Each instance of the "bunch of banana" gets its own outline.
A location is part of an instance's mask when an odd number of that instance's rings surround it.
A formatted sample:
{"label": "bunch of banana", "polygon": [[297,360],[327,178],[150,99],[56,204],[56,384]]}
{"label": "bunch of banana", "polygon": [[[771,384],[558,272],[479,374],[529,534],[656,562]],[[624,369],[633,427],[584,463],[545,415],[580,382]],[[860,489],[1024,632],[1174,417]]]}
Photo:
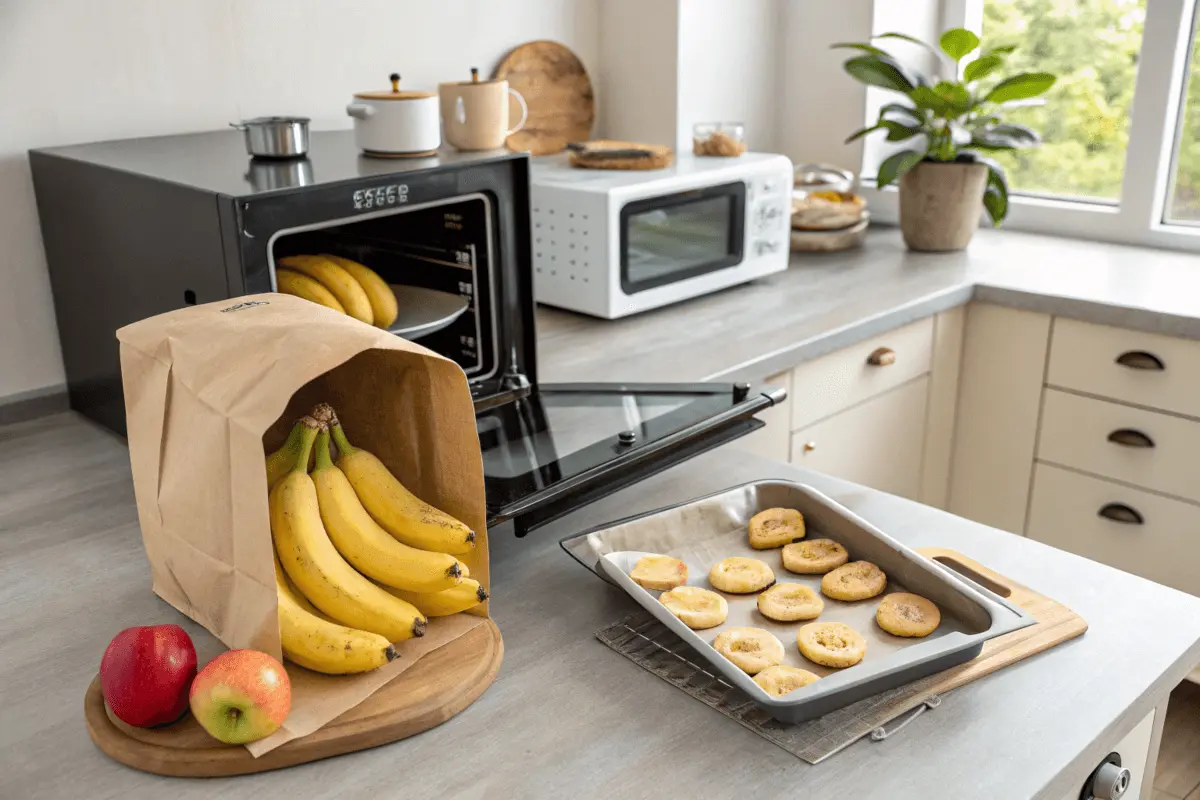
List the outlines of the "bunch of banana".
{"label": "bunch of banana", "polygon": [[[283,447],[266,457],[271,527],[277,556],[280,633],[285,656],[298,665],[332,675],[372,670],[397,657],[392,643],[425,634],[426,617],[456,614],[487,600],[487,593],[455,556],[473,550],[475,535],[468,527],[409,493],[374,455],[350,445],[331,407],[323,403],[296,423]],[[330,446],[331,434],[339,449],[335,465]]]}
{"label": "bunch of banana", "polygon": [[336,255],[322,254],[318,255],[293,255],[279,259],[276,271],[276,284],[280,292],[297,296],[349,315],[364,322],[386,329],[394,323],[398,314],[398,306],[394,292],[378,274],[361,264]]}

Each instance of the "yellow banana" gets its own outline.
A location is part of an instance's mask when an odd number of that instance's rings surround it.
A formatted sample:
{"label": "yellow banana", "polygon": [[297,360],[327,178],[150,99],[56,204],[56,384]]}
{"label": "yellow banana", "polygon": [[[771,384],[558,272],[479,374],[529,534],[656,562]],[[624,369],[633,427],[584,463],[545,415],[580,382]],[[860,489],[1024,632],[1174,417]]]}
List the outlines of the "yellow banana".
{"label": "yellow banana", "polygon": [[340,266],[352,275],[366,292],[374,317],[374,324],[378,327],[386,329],[394,323],[398,315],[398,306],[394,291],[376,272],[357,262],[342,257],[323,253],[322,256]]}
{"label": "yellow banana", "polygon": [[278,268],[276,272],[276,283],[279,292],[296,296],[327,307],[345,314],[345,309],[332,293],[316,280],[293,270]]}
{"label": "yellow banana", "polygon": [[371,304],[364,288],[349,272],[336,263],[322,256],[307,255],[286,256],[279,260],[280,265],[305,275],[317,281],[330,291],[342,306],[347,314],[368,324],[373,324],[374,318]]}
{"label": "yellow banana", "polygon": [[470,577],[470,571],[468,567],[465,563],[458,559],[457,564],[459,568],[461,578],[465,579]]}
{"label": "yellow banana", "polygon": [[450,589],[434,593],[418,593],[385,587],[389,593],[412,604],[428,617],[448,616],[465,610],[479,604],[488,598],[488,594],[476,580],[464,579],[456,586]]}
{"label": "yellow banana", "polygon": [[331,433],[338,448],[338,466],[349,480],[362,504],[379,525],[399,541],[416,548],[455,555],[469,552],[474,548],[475,534],[466,525],[418,498],[403,486],[373,454],[351,446],[335,417],[330,424]]}
{"label": "yellow banana", "polygon": [[397,657],[396,649],[382,636],[332,623],[311,613],[311,606],[300,596],[294,593],[277,561],[277,580],[278,612],[282,649],[287,658],[300,666],[326,674],[345,674],[366,672],[382,666]]}
{"label": "yellow banana", "polygon": [[363,507],[347,477],[330,461],[329,432],[323,430],[317,435],[315,468],[311,476],[316,488],[321,516],[330,539],[344,558],[364,575],[386,585],[416,592],[437,592],[454,587],[460,580],[460,571],[456,559],[451,555],[420,550],[404,544],[393,538],[374,521]]}
{"label": "yellow banana", "polygon": [[337,552],[322,525],[316,489],[305,468],[320,424],[306,416],[300,451],[292,470],[271,492],[269,501],[271,525],[276,550],[288,576],[315,606],[342,624],[384,636],[390,643],[425,634],[426,620],[414,606],[390,595],[355,571]]}
{"label": "yellow banana", "polygon": [[266,466],[268,481],[268,489],[272,488],[293,469],[298,454],[298,450],[304,428],[304,423],[298,421],[292,429],[285,443],[276,451],[266,456]]}

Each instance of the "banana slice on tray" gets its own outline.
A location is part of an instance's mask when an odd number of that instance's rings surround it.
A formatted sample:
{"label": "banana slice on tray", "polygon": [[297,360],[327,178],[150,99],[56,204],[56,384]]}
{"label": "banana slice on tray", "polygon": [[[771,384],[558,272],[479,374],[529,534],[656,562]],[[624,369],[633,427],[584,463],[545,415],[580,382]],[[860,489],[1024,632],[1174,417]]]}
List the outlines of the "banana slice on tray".
{"label": "banana slice on tray", "polygon": [[663,555],[649,555],[642,557],[637,561],[629,574],[631,579],[644,588],[651,590],[670,590],[686,583],[688,576],[688,569],[686,564],[678,559]]}
{"label": "banana slice on tray", "polygon": [[786,545],[781,550],[783,568],[797,574],[824,574],[847,563],[849,559],[848,551],[840,544],[830,539],[814,539]]}
{"label": "banana slice on tray", "polygon": [[777,583],[757,596],[758,610],[769,619],[784,622],[813,619],[820,615],[824,607],[824,602],[816,591],[806,585],[793,583]]}
{"label": "banana slice on tray", "polygon": [[725,598],[715,592],[699,587],[683,585],[665,592],[659,596],[660,602],[674,615],[691,629],[698,630],[715,627],[725,622],[728,615],[728,604]]}
{"label": "banana slice on tray", "polygon": [[713,642],[713,647],[738,667],[750,675],[755,675],[769,667],[777,665],[783,661],[784,651],[782,643],[771,633],[763,629],[751,627],[729,628],[719,634]]}
{"label": "banana slice on tray", "polygon": [[769,508],[753,516],[749,522],[748,535],[750,545],[755,549],[769,549],[801,541],[806,535],[805,522],[802,514],[798,510],[786,508]]}
{"label": "banana slice on tray", "polygon": [[715,564],[710,570],[709,581],[714,588],[728,593],[739,594],[747,594],[757,592],[775,583],[774,573],[766,563],[758,559],[743,557],[729,557]]}
{"label": "banana slice on tray", "polygon": [[797,644],[802,655],[809,660],[826,667],[841,668],[852,666],[860,662],[865,655],[866,641],[864,637],[848,625],[836,622],[815,622],[802,626],[797,633]]}
{"label": "banana slice on tray", "polygon": [[753,680],[771,696],[782,696],[819,680],[819,676],[806,670],[786,665],[775,665],[767,668],[755,675]]}

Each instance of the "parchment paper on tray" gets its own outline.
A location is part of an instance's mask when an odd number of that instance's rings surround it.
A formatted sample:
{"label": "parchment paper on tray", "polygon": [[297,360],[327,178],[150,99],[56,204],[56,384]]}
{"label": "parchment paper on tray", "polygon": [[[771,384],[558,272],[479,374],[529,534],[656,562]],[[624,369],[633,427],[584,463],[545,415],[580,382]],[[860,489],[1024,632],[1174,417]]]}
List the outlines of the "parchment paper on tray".
{"label": "parchment paper on tray", "polygon": [[[799,722],[974,658],[988,639],[1033,623],[1032,616],[968,585],[955,574],[916,553],[810,487],[787,481],[758,481],[567,538],[561,544],[575,559],[619,586],[771,716],[783,722]],[[724,595],[729,603],[729,618],[722,627],[692,632],[657,601],[658,592],[647,591],[627,577],[638,558],[648,553],[664,553],[680,558],[689,566],[689,584],[709,588],[707,577],[711,565],[729,556],[749,556],[765,561],[775,572],[777,581],[807,584],[819,590],[820,576],[793,575],[782,568],[779,550],[754,551],[747,543],[746,524],[756,512],[773,507],[795,508],[804,513],[808,538],[831,538],[847,547],[853,560],[872,560],[888,574],[887,592],[911,591],[935,601],[942,612],[942,625],[925,639],[905,639],[884,633],[873,620],[880,597],[851,604],[826,598],[820,621],[840,621],[858,630],[868,640],[866,655],[860,665],[835,671],[809,662],[798,653],[795,634],[805,622],[779,623],[764,618],[757,610],[756,595]],[[779,698],[768,696],[743,672],[711,648],[711,642],[725,627],[750,626],[768,629],[784,643],[785,662],[823,675],[822,680]]]}

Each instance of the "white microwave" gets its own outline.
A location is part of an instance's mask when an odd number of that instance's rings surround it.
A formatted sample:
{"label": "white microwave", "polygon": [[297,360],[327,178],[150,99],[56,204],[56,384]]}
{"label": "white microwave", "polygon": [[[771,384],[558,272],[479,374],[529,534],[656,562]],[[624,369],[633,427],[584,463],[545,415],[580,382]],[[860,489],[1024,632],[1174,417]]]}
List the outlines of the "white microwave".
{"label": "white microwave", "polygon": [[662,170],[612,171],[571,168],[564,156],[534,159],[531,177],[532,259],[537,302],[609,319],[653,309],[739,284],[786,269],[789,257],[792,166],[787,156],[748,152],[737,158],[678,156],[674,165]]}

